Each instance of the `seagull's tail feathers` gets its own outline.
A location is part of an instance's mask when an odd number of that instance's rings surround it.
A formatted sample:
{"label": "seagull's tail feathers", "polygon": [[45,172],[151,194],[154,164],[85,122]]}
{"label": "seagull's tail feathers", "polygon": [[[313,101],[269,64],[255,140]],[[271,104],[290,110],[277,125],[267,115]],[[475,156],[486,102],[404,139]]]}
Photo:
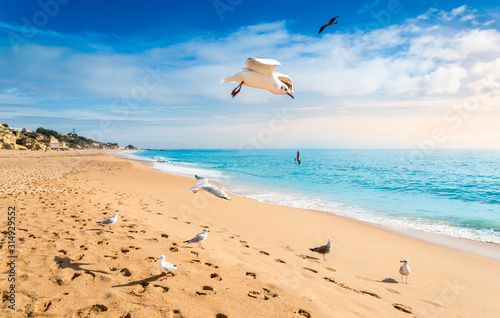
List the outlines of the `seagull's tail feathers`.
{"label": "seagull's tail feathers", "polygon": [[234,81],[235,81],[234,77],[223,77],[220,82],[222,84],[228,83]]}
{"label": "seagull's tail feathers", "polygon": [[183,241],[183,243],[187,243],[190,244],[191,243],[190,240],[185,240],[187,241]]}

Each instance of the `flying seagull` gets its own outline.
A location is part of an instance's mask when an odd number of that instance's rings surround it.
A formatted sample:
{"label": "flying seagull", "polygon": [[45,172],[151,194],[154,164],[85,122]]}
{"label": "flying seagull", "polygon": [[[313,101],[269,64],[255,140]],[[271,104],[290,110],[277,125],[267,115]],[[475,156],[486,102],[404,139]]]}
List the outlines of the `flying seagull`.
{"label": "flying seagull", "polygon": [[296,158],[294,158],[294,161],[298,161],[297,162],[299,166],[301,162],[300,158],[300,154],[298,150],[297,153]]}
{"label": "flying seagull", "polygon": [[282,64],[278,61],[273,59],[257,58],[249,58],[244,62],[243,71],[231,77],[225,77],[221,79],[221,84],[223,84],[234,81],[240,84],[233,90],[231,94],[233,98],[241,91],[241,85],[268,90],[271,93],[284,95],[286,94],[293,98],[294,86],[291,78],[287,75],[273,71],[275,67]]}
{"label": "flying seagull", "polygon": [[411,270],[408,264],[409,262],[409,261],[405,259],[399,262],[404,264],[400,267],[399,272],[401,274],[402,284],[403,282],[403,276],[406,276],[406,284],[408,284],[408,277],[411,273]]}
{"label": "flying seagull", "polygon": [[160,280],[163,280],[167,278],[167,274],[171,272],[173,270],[177,269],[177,265],[175,265],[165,261],[165,256],[163,255],[161,255],[159,259],[158,265],[158,269],[162,272],[165,272],[165,277],[162,279]]}
{"label": "flying seagull", "polygon": [[200,176],[194,175],[197,180],[197,186],[190,188],[190,191],[192,191],[195,193],[199,191],[201,189],[206,191],[220,198],[226,199],[227,200],[231,200],[230,198],[223,190],[208,183],[208,179]]}
{"label": "flying seagull", "polygon": [[330,253],[332,249],[331,242],[333,241],[330,239],[328,239],[328,243],[325,245],[313,248],[310,248],[311,251],[316,252],[320,254],[323,254],[325,262],[327,260],[326,258],[326,254]]}
{"label": "flying seagull", "polygon": [[339,22],[334,22],[336,18],[340,17],[339,16],[335,16],[337,17],[332,18],[329,22],[321,27],[318,33],[319,35],[326,27],[331,26],[338,23]]}
{"label": "flying seagull", "polygon": [[204,249],[202,245],[202,242],[207,239],[207,233],[210,232],[207,228],[204,228],[202,232],[202,233],[197,234],[195,237],[189,240],[184,241],[184,243],[189,243],[187,244],[194,243],[198,243],[201,248]]}
{"label": "flying seagull", "polygon": [[112,230],[111,228],[111,224],[113,224],[117,222],[117,219],[119,214],[117,213],[115,213],[114,216],[107,219],[103,221],[99,222],[96,222],[100,225],[109,225],[110,230]]}

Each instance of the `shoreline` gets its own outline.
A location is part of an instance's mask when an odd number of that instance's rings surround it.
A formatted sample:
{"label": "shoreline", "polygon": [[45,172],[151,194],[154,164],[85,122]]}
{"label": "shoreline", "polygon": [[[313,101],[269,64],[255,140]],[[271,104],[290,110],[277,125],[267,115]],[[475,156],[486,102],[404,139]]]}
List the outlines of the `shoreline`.
{"label": "shoreline", "polygon": [[[196,180],[158,171],[143,163],[115,156],[107,152],[49,153],[24,156],[0,151],[0,211],[13,205],[17,207],[15,311],[8,309],[6,298],[10,283],[5,279],[0,281],[0,289],[4,295],[0,315],[12,317],[41,316],[66,317],[96,316],[109,317],[274,317],[278,318],[331,317],[491,317],[500,311],[496,298],[500,292],[499,261],[429,243],[329,213],[274,205],[236,196],[229,202],[202,191],[194,194],[189,191]],[[160,255],[173,264],[179,264],[178,269],[165,280],[156,266]],[[200,232],[204,228],[211,230],[203,248],[183,242]],[[412,272],[408,284],[400,283],[399,260],[409,259]],[[322,255],[311,252],[310,248],[325,244],[328,238],[332,239],[333,250],[324,262]],[[116,213],[121,216],[111,229],[96,224]],[[0,225],[6,230],[7,213],[3,213]],[[9,265],[5,261],[0,269],[7,273]],[[8,250],[5,243],[0,245],[3,254]]]}
{"label": "shoreline", "polygon": [[[486,257],[500,262],[500,245],[493,242],[488,242],[458,237],[437,233],[411,229],[398,228],[393,226],[374,223],[339,214],[333,212],[311,209],[298,208],[299,209],[307,210],[334,216],[347,219],[388,231],[433,244],[454,249],[472,254]],[[178,176],[184,178],[193,179],[187,176],[163,171],[152,166],[156,162],[151,159],[144,159],[132,157],[125,154],[117,156],[126,160],[130,160],[140,162],[153,169],[162,173]],[[232,196],[237,196],[255,201],[256,202],[291,208],[297,208],[289,205],[263,202],[243,195],[232,194]]]}

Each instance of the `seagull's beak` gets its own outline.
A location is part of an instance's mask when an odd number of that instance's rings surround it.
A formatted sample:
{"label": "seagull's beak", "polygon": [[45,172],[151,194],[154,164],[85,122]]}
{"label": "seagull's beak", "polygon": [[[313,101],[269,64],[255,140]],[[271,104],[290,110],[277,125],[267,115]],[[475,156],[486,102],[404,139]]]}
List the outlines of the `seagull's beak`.
{"label": "seagull's beak", "polygon": [[287,93],[290,97],[294,99],[294,97],[291,93],[287,92]]}

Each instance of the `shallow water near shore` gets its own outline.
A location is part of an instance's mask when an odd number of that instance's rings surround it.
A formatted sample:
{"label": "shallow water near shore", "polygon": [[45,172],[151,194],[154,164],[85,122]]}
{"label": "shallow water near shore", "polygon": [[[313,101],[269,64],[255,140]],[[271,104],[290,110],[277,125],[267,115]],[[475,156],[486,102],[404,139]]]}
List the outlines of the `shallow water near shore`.
{"label": "shallow water near shore", "polygon": [[127,156],[151,161],[153,168],[166,172],[191,177],[197,174],[207,177],[214,183],[235,194],[268,203],[330,212],[359,220],[400,229],[409,229],[478,241],[500,244],[500,151],[473,150],[440,150],[425,154],[410,150],[301,150],[302,161],[300,167],[294,160],[296,150],[173,150],[165,151],[147,150],[128,152]]}

